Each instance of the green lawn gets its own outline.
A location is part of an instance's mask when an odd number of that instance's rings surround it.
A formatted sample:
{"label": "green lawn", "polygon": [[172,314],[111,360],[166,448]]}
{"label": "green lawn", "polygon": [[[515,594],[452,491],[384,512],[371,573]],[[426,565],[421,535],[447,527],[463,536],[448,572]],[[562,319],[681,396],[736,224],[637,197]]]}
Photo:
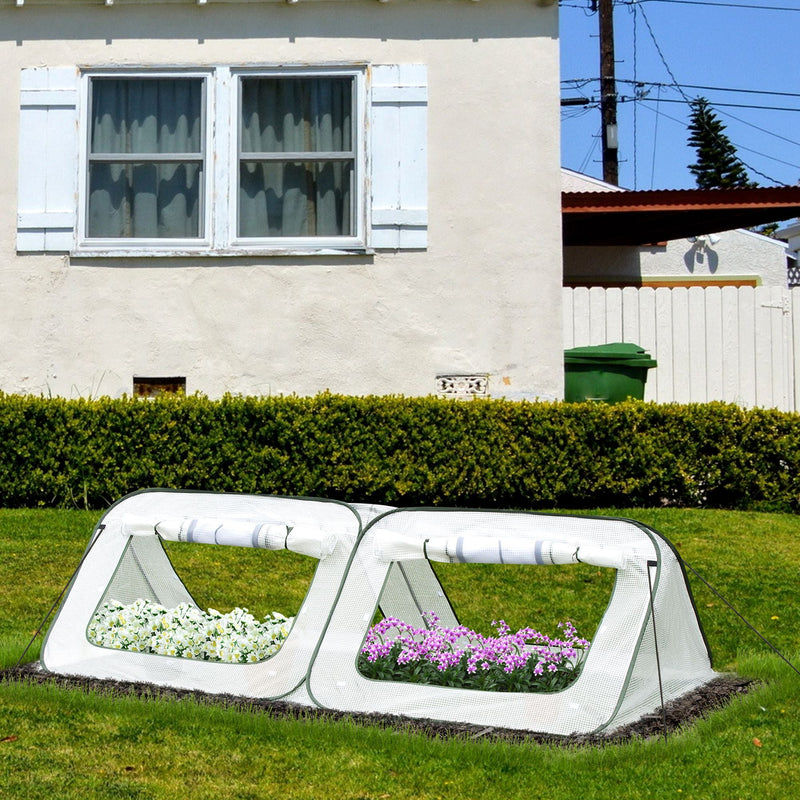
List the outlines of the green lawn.
{"label": "green lawn", "polygon": [[[0,685],[0,795],[4,798],[287,798],[385,799],[392,798],[699,798],[711,800],[794,797],[800,780],[800,679],[714,595],[692,577],[696,601],[714,656],[715,668],[762,679],[765,686],[671,739],[579,750],[475,741],[440,741],[409,734],[310,719],[294,721],[180,702],[119,699],[42,687],[11,684]],[[663,509],[623,512],[658,529],[677,546],[680,553],[794,663],[800,667],[800,541],[797,518],[790,515]],[[91,511],[0,511],[0,665],[12,664],[71,575],[99,515]],[[485,629],[491,619],[502,615],[512,625],[532,624],[546,631],[561,619],[572,618],[583,635],[592,636],[611,589],[606,572],[584,566],[554,570],[457,566],[441,574],[448,593],[465,624]],[[199,603],[221,609],[244,604],[256,613],[295,611],[310,580],[313,562],[298,555],[173,545],[169,554]]]}

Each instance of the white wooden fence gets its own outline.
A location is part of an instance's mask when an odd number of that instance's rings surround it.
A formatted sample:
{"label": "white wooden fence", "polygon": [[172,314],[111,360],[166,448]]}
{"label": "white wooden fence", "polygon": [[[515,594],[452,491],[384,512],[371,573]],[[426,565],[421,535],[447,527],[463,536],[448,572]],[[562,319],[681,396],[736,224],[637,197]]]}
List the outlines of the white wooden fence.
{"label": "white wooden fence", "polygon": [[648,371],[645,399],[660,402],[702,402],[721,400],[747,406],[772,407],[787,411],[800,410],[800,289],[732,287],[701,288],[564,288],[564,348],[622,341],[634,342],[645,348],[658,361],[658,367]]}

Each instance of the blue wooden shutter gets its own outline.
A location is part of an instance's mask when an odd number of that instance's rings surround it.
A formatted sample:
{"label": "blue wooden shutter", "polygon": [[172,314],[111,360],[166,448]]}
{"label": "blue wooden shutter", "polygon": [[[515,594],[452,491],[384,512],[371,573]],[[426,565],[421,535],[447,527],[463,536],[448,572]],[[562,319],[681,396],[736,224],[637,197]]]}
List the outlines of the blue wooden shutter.
{"label": "blue wooden shutter", "polygon": [[425,65],[410,64],[406,65],[377,65],[372,67],[370,103],[371,115],[371,142],[370,163],[371,185],[371,247],[390,249],[420,249],[427,247],[427,75]]}
{"label": "blue wooden shutter", "polygon": [[78,121],[78,70],[73,67],[23,69],[21,73],[17,246],[18,252],[66,252],[73,248],[77,206]]}

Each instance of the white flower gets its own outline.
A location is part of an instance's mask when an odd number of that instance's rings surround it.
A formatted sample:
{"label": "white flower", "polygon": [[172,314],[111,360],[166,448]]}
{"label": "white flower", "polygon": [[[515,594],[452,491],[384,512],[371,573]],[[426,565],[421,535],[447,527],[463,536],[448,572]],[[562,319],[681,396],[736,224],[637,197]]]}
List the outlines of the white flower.
{"label": "white flower", "polygon": [[105,602],[87,626],[87,635],[90,641],[99,646],[162,655],[236,663],[255,663],[277,652],[284,640],[288,637],[293,619],[277,612],[267,615],[261,623],[245,608],[236,608],[224,615],[215,609],[204,612],[186,602],[170,609],[141,597],[133,603],[125,605],[115,600]]}

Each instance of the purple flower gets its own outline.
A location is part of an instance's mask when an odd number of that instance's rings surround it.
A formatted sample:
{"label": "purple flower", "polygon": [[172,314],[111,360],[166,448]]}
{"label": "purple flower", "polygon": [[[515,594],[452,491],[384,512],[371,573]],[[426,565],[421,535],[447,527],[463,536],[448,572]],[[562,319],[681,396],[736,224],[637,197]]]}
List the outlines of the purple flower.
{"label": "purple flower", "polygon": [[[573,625],[568,622],[559,624],[561,638],[549,637],[529,627],[513,632],[504,620],[493,620],[494,636],[485,636],[462,625],[446,628],[434,612],[426,612],[423,616],[424,628],[418,628],[397,618],[387,617],[372,627],[365,638],[359,659],[360,669],[370,677],[505,691],[559,690],[577,678],[582,657],[589,643],[578,637]],[[546,671],[551,677],[545,682],[541,681]]]}

